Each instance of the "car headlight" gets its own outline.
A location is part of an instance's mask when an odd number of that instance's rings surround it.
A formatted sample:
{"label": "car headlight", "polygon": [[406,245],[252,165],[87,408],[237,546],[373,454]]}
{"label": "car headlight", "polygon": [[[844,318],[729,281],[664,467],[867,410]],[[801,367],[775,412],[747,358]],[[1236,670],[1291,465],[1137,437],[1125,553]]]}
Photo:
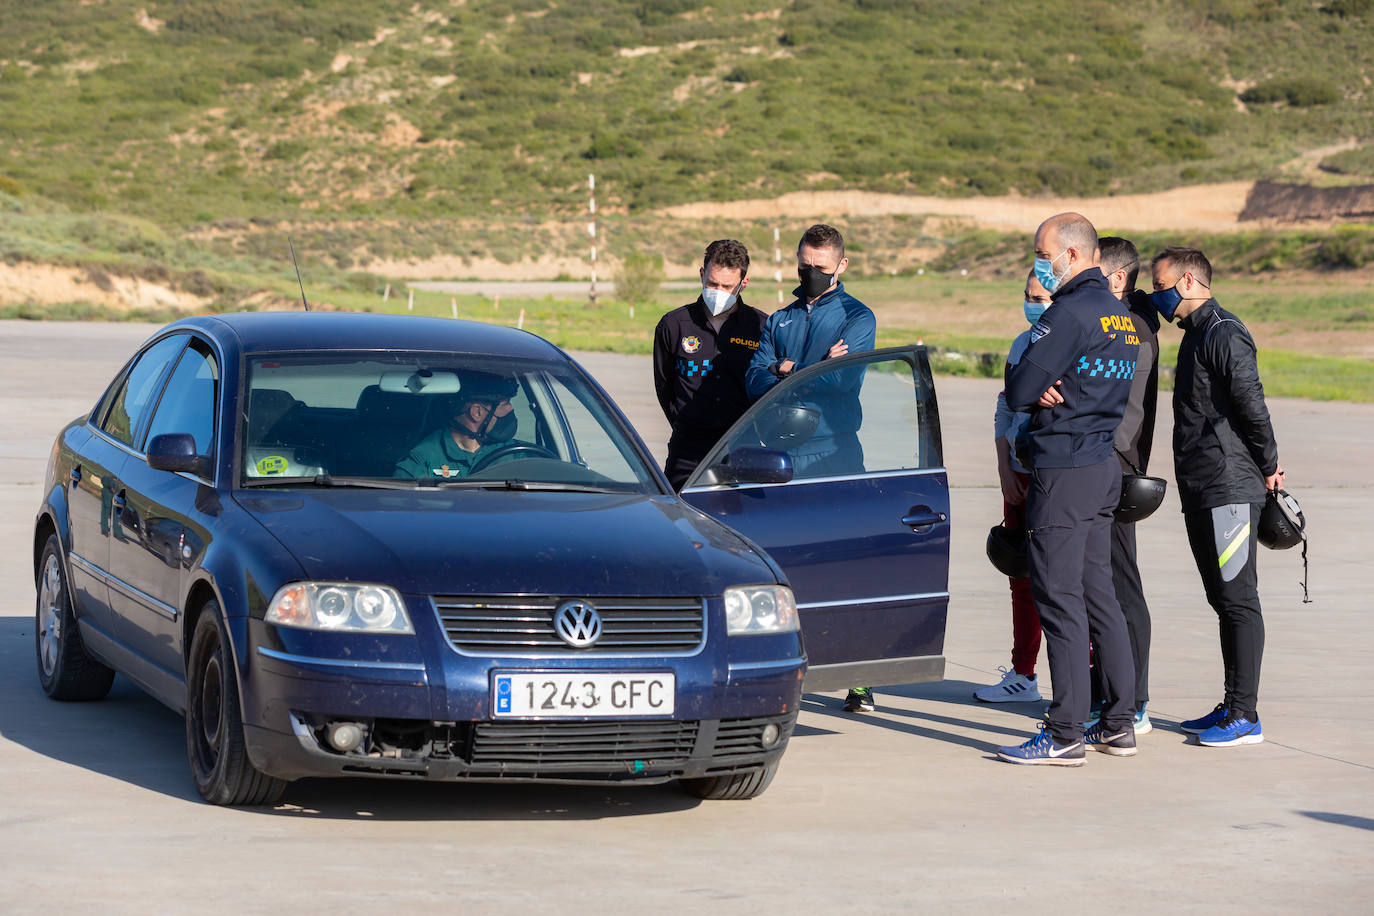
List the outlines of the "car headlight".
{"label": "car headlight", "polygon": [[264,619],[267,623],[313,630],[351,632],[376,632],[411,635],[414,631],[399,594],[394,589],[385,586],[319,582],[299,582],[280,587],[269,604]]}
{"label": "car headlight", "polygon": [[769,633],[794,632],[800,629],[799,618],[793,593],[787,586],[768,585],[764,586],[744,586],[728,588],[723,592],[728,635],[745,635]]}

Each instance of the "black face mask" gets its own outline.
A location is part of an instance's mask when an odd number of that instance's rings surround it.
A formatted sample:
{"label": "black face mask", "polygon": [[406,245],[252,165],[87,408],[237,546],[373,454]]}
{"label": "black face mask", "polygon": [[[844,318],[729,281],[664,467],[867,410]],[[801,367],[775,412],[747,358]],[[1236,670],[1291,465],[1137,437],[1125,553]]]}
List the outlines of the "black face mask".
{"label": "black face mask", "polygon": [[803,296],[808,301],[816,298],[829,289],[835,278],[836,273],[827,273],[820,268],[813,266],[805,266],[797,268]]}
{"label": "black face mask", "polygon": [[478,431],[471,435],[482,445],[488,445],[508,441],[513,438],[518,426],[518,421],[513,412],[498,417],[493,409],[488,415]]}

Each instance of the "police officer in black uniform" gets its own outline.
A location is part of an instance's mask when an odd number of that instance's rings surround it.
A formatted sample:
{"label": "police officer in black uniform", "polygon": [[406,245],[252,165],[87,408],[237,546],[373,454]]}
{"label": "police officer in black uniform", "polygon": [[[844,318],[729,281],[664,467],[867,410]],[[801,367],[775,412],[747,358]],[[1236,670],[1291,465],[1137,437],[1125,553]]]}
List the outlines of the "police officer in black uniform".
{"label": "police officer in black uniform", "polygon": [[[1123,474],[1147,474],[1151,454],[1157,407],[1159,345],[1158,340],[1159,315],[1147,293],[1136,288],[1139,268],[1139,252],[1131,241],[1118,237],[1100,238],[1100,267],[1107,280],[1109,291],[1127,305],[1140,345],[1125,412],[1115,435],[1115,446]],[[1137,559],[1135,523],[1112,520],[1111,562],[1115,592],[1128,628],[1135,672],[1134,719],[1136,735],[1148,733],[1152,727],[1146,712],[1150,645],[1152,632],[1150,616]],[[1094,679],[1095,700],[1101,701],[1101,683]]]}
{"label": "police officer in black uniform", "polygon": [[[1129,637],[1113,588],[1110,558],[1110,524],[1120,495],[1121,471],[1113,447],[1115,431],[1122,418],[1136,365],[1138,338],[1128,310],[1110,292],[1099,265],[1097,230],[1082,215],[1064,212],[1045,221],[1035,235],[1036,274],[1055,302],[1035,325],[1027,351],[1007,376],[1006,399],[1012,410],[1033,410],[1029,433],[1032,479],[1028,493],[1027,520],[1032,590],[1047,644],[1054,693],[1041,734],[1022,745],[999,748],[998,757],[1013,763],[1075,766],[1083,764],[1085,743],[1116,757],[1136,753],[1133,726],[1134,675]],[[1091,636],[1104,685],[1104,706],[1100,720],[1084,733],[1090,706],[1089,640]]]}
{"label": "police officer in black uniform", "polygon": [[1257,367],[1255,342],[1236,316],[1220,307],[1211,294],[1212,264],[1196,249],[1172,247],[1156,255],[1152,262],[1154,303],[1166,321],[1177,320],[1183,328],[1173,394],[1175,469],[1188,538],[1210,604],[1218,616],[1224,671],[1224,697],[1212,712],[1180,724],[1204,746],[1223,747],[1260,743],[1264,739],[1256,706],[1265,633],[1257,587],[1256,528],[1267,490],[1282,486],[1284,475]]}
{"label": "police officer in black uniform", "polygon": [[745,374],[759,341],[765,315],[742,301],[742,292],[748,284],[749,253],[743,244],[733,239],[713,241],[706,249],[701,270],[702,292],[695,301],[665,314],[655,329],[653,351],[654,384],[659,402],[672,429],[664,472],[675,489],[680,489],[700,461],[751,403],[745,388]]}

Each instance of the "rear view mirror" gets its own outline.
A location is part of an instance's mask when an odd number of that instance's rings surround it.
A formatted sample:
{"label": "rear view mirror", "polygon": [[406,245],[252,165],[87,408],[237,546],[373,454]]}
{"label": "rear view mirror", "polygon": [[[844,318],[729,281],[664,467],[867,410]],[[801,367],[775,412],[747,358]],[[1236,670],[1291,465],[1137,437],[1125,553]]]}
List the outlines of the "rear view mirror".
{"label": "rear view mirror", "polygon": [[147,464],[154,469],[175,472],[187,472],[202,477],[209,477],[209,458],[198,454],[193,436],[185,433],[168,433],[154,436],[147,446]]}
{"label": "rear view mirror", "polygon": [[785,452],[777,449],[744,446],[735,449],[726,456],[723,463],[711,468],[718,480],[733,483],[769,484],[786,483],[792,480],[794,471],[791,456]]}
{"label": "rear view mirror", "polygon": [[796,404],[781,404],[756,418],[752,424],[760,445],[767,449],[793,449],[808,441],[817,429],[820,418],[820,411],[814,408]]}
{"label": "rear view mirror", "polygon": [[419,369],[412,371],[389,371],[382,374],[379,384],[380,391],[391,393],[431,394],[456,394],[459,390],[459,380],[457,374],[451,371],[437,371],[426,369]]}

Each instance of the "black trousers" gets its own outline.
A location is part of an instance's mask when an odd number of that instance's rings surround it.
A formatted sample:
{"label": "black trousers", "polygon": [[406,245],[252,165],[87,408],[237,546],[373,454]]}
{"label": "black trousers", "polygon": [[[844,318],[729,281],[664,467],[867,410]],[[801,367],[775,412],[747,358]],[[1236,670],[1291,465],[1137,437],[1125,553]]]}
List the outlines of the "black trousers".
{"label": "black trousers", "polygon": [[1033,471],[1028,496],[1027,524],[1032,592],[1041,619],[1053,683],[1053,698],[1048,710],[1048,729],[1058,745],[1080,741],[1091,704],[1089,641],[1096,647],[1096,661],[1104,692],[1102,722],[1112,730],[1132,726],[1135,676],[1127,628],[1113,588],[1110,554],[1112,512],[1120,497],[1120,466],[1114,456],[1098,464],[1077,468],[1038,468]]}
{"label": "black trousers", "polygon": [[[1111,527],[1111,564],[1114,590],[1125,621],[1131,648],[1135,672],[1134,700],[1137,711],[1148,703],[1148,677],[1151,636],[1151,620],[1137,561],[1135,523],[1124,523],[1113,520]],[[1093,700],[1099,704],[1102,699],[1102,686],[1094,667]]]}
{"label": "black trousers", "polygon": [[726,430],[701,433],[685,434],[674,433],[670,438],[664,472],[675,491],[680,490],[688,478]]}
{"label": "black trousers", "polygon": [[1230,711],[1244,714],[1253,721],[1257,720],[1257,701],[1264,642],[1264,626],[1258,594],[1257,569],[1257,524],[1262,505],[1236,504],[1185,513],[1185,524],[1194,558],[1202,579],[1207,599],[1217,615],[1224,669],[1224,704]]}

